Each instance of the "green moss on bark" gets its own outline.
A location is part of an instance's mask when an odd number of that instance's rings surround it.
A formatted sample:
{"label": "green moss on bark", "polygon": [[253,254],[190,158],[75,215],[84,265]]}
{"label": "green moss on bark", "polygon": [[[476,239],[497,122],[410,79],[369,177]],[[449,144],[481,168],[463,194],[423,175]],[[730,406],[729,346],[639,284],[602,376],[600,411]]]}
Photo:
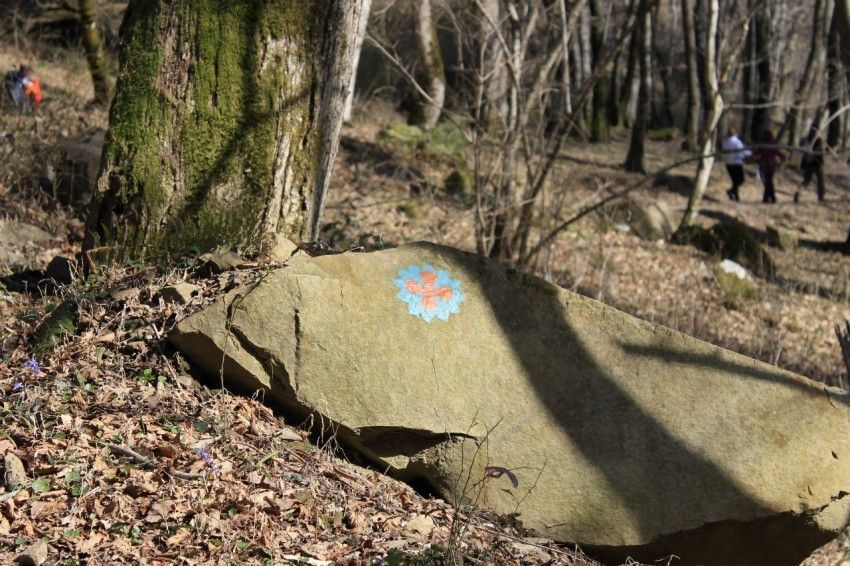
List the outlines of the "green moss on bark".
{"label": "green moss on bark", "polygon": [[[99,181],[99,199],[89,224],[89,246],[108,245],[117,259],[180,253],[224,245],[239,245],[248,251],[260,248],[268,234],[263,232],[276,208],[273,200],[285,201],[279,231],[297,239],[303,235],[308,200],[312,193],[319,154],[319,129],[316,120],[322,62],[320,50],[327,32],[322,12],[330,12],[331,1],[290,2],[285,0],[253,0],[242,2],[215,0],[181,0],[172,4],[141,0],[130,4],[122,31],[124,37],[119,78],[104,153],[104,168]],[[288,180],[289,194],[279,195],[283,177]],[[300,214],[286,213],[291,208]]]}

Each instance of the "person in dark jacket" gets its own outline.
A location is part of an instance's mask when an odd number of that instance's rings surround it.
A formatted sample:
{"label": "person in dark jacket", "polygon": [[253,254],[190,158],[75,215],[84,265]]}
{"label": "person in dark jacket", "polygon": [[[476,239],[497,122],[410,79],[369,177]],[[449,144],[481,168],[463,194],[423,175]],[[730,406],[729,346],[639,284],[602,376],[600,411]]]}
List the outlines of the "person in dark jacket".
{"label": "person in dark jacket", "polygon": [[[824,147],[823,142],[816,129],[813,125],[806,138],[800,142],[802,154],[801,163],[801,168],[803,175],[802,187],[807,188],[814,177],[817,179],[817,193],[819,202],[823,202],[825,198],[825,183],[823,167],[824,165]],[[799,189],[794,196],[794,203],[799,202]]]}
{"label": "person in dark jacket", "polygon": [[776,169],[785,159],[784,153],[777,147],[775,138],[773,134],[770,130],[766,130],[763,136],[762,143],[756,147],[753,156],[754,160],[758,165],[758,170],[764,186],[763,203],[773,203],[777,202],[774,183],[774,176]]}

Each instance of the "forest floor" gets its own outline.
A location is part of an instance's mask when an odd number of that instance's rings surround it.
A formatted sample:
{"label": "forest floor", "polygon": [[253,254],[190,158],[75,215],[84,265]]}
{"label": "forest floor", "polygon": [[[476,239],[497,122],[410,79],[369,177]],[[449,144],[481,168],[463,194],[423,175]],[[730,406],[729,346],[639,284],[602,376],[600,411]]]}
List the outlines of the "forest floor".
{"label": "forest floor", "polygon": [[[409,556],[458,552],[474,563],[592,563],[579,552],[536,537],[510,521],[421,496],[404,485],[344,461],[334,449],[311,445],[307,433],[290,426],[256,400],[234,397],[211,384],[197,384],[161,339],[177,319],[223,289],[250,279],[267,267],[262,261],[247,261],[240,269],[212,279],[192,279],[201,291],[187,307],[164,302],[158,292],[164,286],[191,278],[195,264],[190,260],[166,270],[142,267],[108,270],[92,279],[38,295],[0,289],[0,393],[0,453],[13,453],[23,461],[25,478],[0,490],[0,562],[5,563],[41,540],[48,542],[50,562],[102,564],[136,560],[166,564],[183,556],[185,563],[278,563],[288,560],[341,561],[357,564],[411,563]],[[638,239],[604,215],[591,216],[560,235],[540,273],[562,285],[638,316],[817,379],[838,382],[844,371],[832,325],[849,316],[848,261],[827,244],[844,240],[850,221],[850,166],[831,160],[827,202],[819,205],[810,190],[798,205],[790,203],[799,176],[791,170],[779,175],[779,205],[762,206],[759,189],[750,176],[739,204],[726,201],[726,172],[716,165],[700,222],[707,226],[727,217],[739,219],[760,235],[770,223],[798,229],[802,245],[792,252],[769,250],[784,277],[758,281],[759,297],[731,308],[710,272],[716,259],[692,247]],[[372,234],[392,243],[424,239],[474,250],[472,211],[467,198],[445,195],[442,181],[457,164],[457,158],[380,134],[401,117],[377,101],[359,109],[353,126],[346,126],[327,206],[325,240],[343,249]],[[91,90],[83,58],[61,52],[34,61],[46,89],[46,102],[34,118],[0,114],[0,227],[23,221],[51,234],[44,243],[7,243],[7,251],[25,259],[23,266],[0,265],[0,278],[25,267],[42,270],[55,255],[71,256],[79,250],[83,224],[80,211],[61,205],[37,186],[58,139],[106,126],[106,111],[90,106]],[[605,190],[627,186],[639,178],[618,168],[626,149],[625,135],[616,132],[614,142],[602,145],[569,143],[547,190],[556,203],[559,191],[568,191],[565,208],[575,210]],[[80,305],[76,335],[50,351],[33,352],[33,332],[65,298]],[[655,185],[634,195],[639,202],[665,201],[676,213],[685,209],[687,180],[695,168],[690,164],[674,170]],[[673,143],[649,142],[647,164],[650,173],[686,156]],[[813,555],[811,564],[834,564],[850,557],[850,542],[844,536]],[[0,69],[11,68],[24,56],[13,49],[0,49]]]}

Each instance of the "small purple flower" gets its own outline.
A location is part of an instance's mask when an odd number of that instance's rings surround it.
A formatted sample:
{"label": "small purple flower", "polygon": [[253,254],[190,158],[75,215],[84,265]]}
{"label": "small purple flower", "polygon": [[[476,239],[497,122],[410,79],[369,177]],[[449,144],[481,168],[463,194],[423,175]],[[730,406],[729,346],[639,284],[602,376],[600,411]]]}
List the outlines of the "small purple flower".
{"label": "small purple flower", "polygon": [[218,474],[220,472],[220,468],[214,461],[212,457],[207,450],[203,447],[198,447],[197,451],[200,457],[211,467],[214,474]]}
{"label": "small purple flower", "polygon": [[40,365],[35,358],[31,358],[24,364],[31,369],[36,376],[41,375]]}
{"label": "small purple flower", "polygon": [[19,381],[13,384],[13,391],[19,391],[23,390],[24,386],[23,382]]}

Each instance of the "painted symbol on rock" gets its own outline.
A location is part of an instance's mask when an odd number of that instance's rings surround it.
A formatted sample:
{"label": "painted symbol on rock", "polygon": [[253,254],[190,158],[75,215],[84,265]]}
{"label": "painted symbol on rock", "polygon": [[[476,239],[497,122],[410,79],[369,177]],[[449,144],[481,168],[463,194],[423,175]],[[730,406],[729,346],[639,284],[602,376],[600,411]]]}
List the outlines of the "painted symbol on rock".
{"label": "painted symbol on rock", "polygon": [[429,265],[418,266],[412,265],[405,269],[400,269],[394,283],[399,289],[398,298],[408,304],[408,310],[410,314],[421,318],[427,322],[431,322],[435,317],[447,322],[450,314],[460,313],[460,303],[465,299],[460,287],[462,283],[457,279],[453,279],[446,270],[438,270]]}

